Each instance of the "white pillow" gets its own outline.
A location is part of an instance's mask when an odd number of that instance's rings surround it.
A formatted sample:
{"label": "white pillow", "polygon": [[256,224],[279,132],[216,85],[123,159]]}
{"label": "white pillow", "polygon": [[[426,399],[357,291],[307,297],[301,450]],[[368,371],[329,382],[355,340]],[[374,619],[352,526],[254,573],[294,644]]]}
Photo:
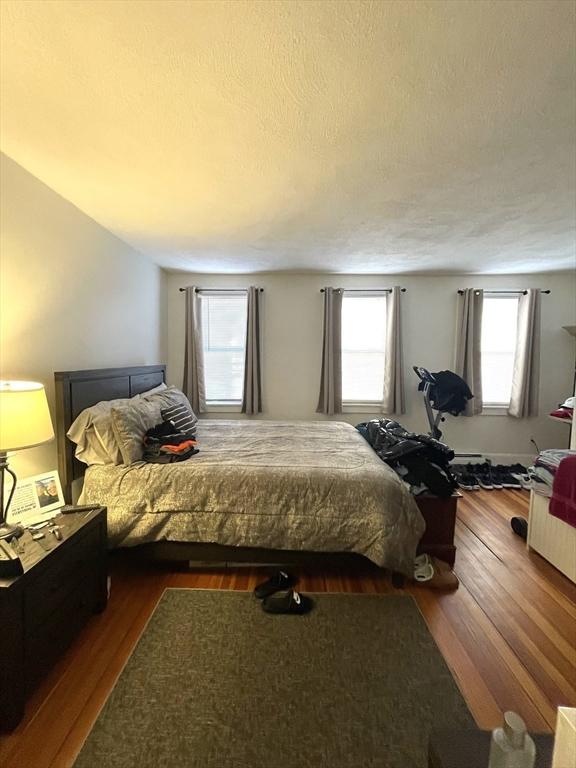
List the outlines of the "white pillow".
{"label": "white pillow", "polygon": [[122,464],[122,457],[112,428],[111,417],[111,410],[116,405],[129,402],[128,398],[106,401],[102,401],[82,411],[73,423],[67,433],[67,437],[76,444],[75,456],[81,461],[89,465],[96,464]]}

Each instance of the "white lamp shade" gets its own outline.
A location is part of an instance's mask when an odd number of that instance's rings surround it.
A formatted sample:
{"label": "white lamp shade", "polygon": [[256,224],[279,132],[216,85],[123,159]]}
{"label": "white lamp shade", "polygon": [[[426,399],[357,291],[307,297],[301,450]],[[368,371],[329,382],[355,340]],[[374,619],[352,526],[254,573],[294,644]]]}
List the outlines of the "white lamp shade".
{"label": "white lamp shade", "polygon": [[40,383],[24,381],[0,381],[0,451],[10,451],[33,447],[49,441],[54,437],[54,433],[44,386]]}

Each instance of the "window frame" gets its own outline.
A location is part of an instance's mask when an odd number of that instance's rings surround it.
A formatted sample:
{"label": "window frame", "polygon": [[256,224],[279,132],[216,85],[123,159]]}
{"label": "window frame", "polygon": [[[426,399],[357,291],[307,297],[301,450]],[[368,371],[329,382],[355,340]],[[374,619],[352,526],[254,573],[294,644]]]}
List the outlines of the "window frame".
{"label": "window frame", "polygon": [[[510,400],[507,402],[493,402],[484,400],[484,391],[482,394],[483,402],[481,415],[490,416],[506,416],[510,405]],[[484,298],[503,300],[510,299],[515,299],[518,307],[520,298],[520,293],[515,290],[508,291],[504,289],[495,291],[484,290]],[[516,328],[516,336],[515,349],[518,342],[518,328]],[[481,377],[483,364],[482,355],[482,347],[481,350]],[[484,321],[484,307],[483,309],[483,323]]]}
{"label": "window frame", "polygon": [[[379,400],[349,400],[342,398],[342,413],[350,413],[371,412],[382,407],[384,392]],[[342,289],[342,306],[347,295],[351,298],[369,298],[382,297],[386,299],[385,306],[386,323],[387,321],[387,303],[390,291],[386,289],[360,289]],[[342,360],[344,349],[341,342],[341,347],[340,351]],[[386,357],[384,357],[384,371],[386,364]],[[386,351],[384,348],[384,356]]]}
{"label": "window frame", "polygon": [[[240,413],[242,408],[243,396],[237,400],[210,400],[206,390],[205,402],[205,412]],[[248,289],[232,289],[204,288],[206,289],[199,289],[200,302],[203,298],[216,297],[229,297],[235,295],[246,297],[246,313],[247,309]],[[202,322],[201,329],[201,338],[203,353],[205,352],[204,345],[204,325]],[[246,350],[246,326],[244,329],[244,359]],[[201,305],[200,312],[202,318],[203,309]],[[204,383],[206,389],[206,380]]]}

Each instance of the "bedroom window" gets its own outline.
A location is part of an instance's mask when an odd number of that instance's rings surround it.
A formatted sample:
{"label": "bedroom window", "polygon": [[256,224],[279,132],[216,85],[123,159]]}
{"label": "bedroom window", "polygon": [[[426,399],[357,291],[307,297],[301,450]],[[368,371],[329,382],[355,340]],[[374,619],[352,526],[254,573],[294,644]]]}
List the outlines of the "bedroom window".
{"label": "bedroom window", "polygon": [[358,292],[348,293],[345,290],[342,302],[342,403],[377,403],[382,401],[384,380],[386,325],[386,294],[377,294],[370,292],[363,294]]}
{"label": "bedroom window", "polygon": [[483,303],[481,349],[482,380],[483,400],[485,405],[500,407],[508,406],[510,402],[514,361],[517,338],[518,295],[514,295],[485,293]]}
{"label": "bedroom window", "polygon": [[215,292],[201,295],[202,342],[203,342],[206,402],[213,404],[233,405],[242,403],[244,374],[247,314],[247,296],[245,292],[219,294]]}

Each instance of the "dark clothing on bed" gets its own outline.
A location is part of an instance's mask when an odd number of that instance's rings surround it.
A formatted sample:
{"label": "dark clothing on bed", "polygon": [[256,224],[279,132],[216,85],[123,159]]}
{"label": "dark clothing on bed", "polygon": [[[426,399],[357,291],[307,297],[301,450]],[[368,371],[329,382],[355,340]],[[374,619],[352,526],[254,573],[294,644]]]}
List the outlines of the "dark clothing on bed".
{"label": "dark clothing on bed", "polygon": [[450,497],[457,484],[449,471],[449,463],[454,457],[453,451],[445,444],[427,435],[416,434],[408,431],[397,422],[387,419],[374,419],[356,427],[382,460],[394,469],[402,466],[405,470],[401,478],[413,486],[426,486],[431,493],[440,497]]}
{"label": "dark clothing on bed", "polygon": [[150,463],[169,463],[186,460],[199,452],[196,441],[195,434],[180,431],[172,421],[164,421],[147,431],[144,437],[144,447],[143,460]]}

